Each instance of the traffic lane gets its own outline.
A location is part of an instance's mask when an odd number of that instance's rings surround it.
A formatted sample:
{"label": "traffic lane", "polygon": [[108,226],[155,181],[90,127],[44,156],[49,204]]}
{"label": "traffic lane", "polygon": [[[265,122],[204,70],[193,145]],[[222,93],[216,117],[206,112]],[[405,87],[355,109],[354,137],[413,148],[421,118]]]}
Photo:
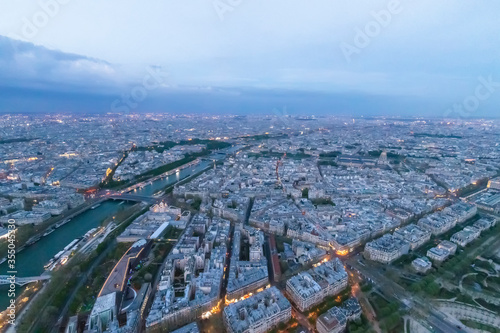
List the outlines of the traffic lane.
{"label": "traffic lane", "polygon": [[431,324],[433,329],[437,331],[435,332],[442,333],[463,333],[467,331],[465,331],[448,322],[443,318],[439,318],[436,314],[431,314],[427,319],[427,321]]}

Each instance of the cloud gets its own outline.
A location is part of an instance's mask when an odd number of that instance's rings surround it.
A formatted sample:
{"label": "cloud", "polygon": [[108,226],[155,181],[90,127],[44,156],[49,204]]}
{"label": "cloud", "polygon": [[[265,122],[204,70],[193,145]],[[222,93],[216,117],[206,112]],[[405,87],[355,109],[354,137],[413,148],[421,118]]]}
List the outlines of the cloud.
{"label": "cloud", "polygon": [[[97,5],[91,2],[70,2],[31,40],[50,49],[5,39],[0,40],[0,106],[5,110],[39,109],[45,111],[89,109],[108,113],[110,104],[124,95],[139,92],[147,66],[158,65],[170,74],[162,86],[149,93],[132,111],[215,112],[263,112],[286,106],[290,112],[317,113],[338,112],[394,114],[439,115],[474,93],[479,77],[492,77],[495,82],[500,81],[500,21],[496,18],[500,4],[484,0],[457,4],[453,1],[400,1],[402,10],[366,45],[347,62],[340,47],[341,42],[354,43],[358,29],[363,29],[376,18],[373,13],[386,10],[392,0],[375,0],[367,2],[349,2],[337,0],[317,0],[314,4],[297,0],[261,0],[243,1],[220,20],[210,0],[201,2],[162,0],[150,0],[147,6],[136,0],[110,0]],[[0,34],[11,36],[20,34],[23,18],[31,19],[40,6],[23,2],[7,2],[0,6]],[[481,102],[474,115],[497,115],[500,92],[495,91],[488,99]]]}
{"label": "cloud", "polygon": [[28,88],[44,90],[64,91],[79,90],[98,91],[103,88],[117,86],[118,72],[113,66],[104,61],[83,56],[49,49],[26,42],[11,39],[4,36],[0,36],[0,80],[0,85],[7,87]]}

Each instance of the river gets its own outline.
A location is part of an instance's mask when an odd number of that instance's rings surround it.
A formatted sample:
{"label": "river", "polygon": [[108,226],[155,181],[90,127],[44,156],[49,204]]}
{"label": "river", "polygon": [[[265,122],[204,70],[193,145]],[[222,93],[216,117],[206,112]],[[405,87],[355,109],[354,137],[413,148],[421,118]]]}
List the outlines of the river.
{"label": "river", "polygon": [[226,154],[231,154],[242,148],[242,146],[233,146],[226,149],[222,150],[221,149],[222,153],[213,153],[204,159],[199,163],[195,165],[182,169],[177,173],[159,179],[150,184],[147,185],[142,188],[138,188],[134,190],[130,192],[137,195],[151,196],[168,186],[175,184],[177,182],[197,173],[202,171],[213,164],[213,161],[221,160],[225,158]]}
{"label": "river", "polygon": [[[90,229],[100,226],[102,221],[122,210],[135,203],[124,202],[122,205],[120,201],[105,201],[97,208],[88,210],[71,219],[68,223],[58,228],[53,232],[45,237],[42,237],[39,241],[25,249],[16,255],[16,268],[18,277],[38,276],[44,272],[44,265],[56,254],[60,251],[73,240],[82,236]],[[7,295],[8,286],[0,286],[0,311],[5,310],[8,305],[9,299]],[[7,263],[5,262],[0,267],[0,275],[5,275],[7,271]],[[17,288],[19,293],[21,288]]]}
{"label": "river", "polygon": [[[94,209],[90,209],[73,218],[70,222],[60,227],[53,232],[27,248],[16,256],[16,268],[18,273],[18,277],[38,276],[44,272],[44,265],[56,254],[60,251],[73,240],[83,236],[87,231],[100,225],[103,220],[134,204],[129,202],[107,200],[98,207]],[[225,154],[213,153],[208,158],[204,159],[199,163],[183,169],[179,172],[163,178],[158,179],[150,184],[141,188],[137,189],[131,192],[138,195],[150,196],[170,185],[172,185],[179,181],[204,170],[212,164],[214,160],[220,160],[224,158]],[[0,287],[0,312],[6,309],[9,303],[9,299],[7,295],[8,287],[5,285]],[[0,265],[0,275],[7,275],[7,262]],[[231,153],[241,148],[236,146],[224,150],[225,153]],[[22,288],[17,288],[18,295]]]}

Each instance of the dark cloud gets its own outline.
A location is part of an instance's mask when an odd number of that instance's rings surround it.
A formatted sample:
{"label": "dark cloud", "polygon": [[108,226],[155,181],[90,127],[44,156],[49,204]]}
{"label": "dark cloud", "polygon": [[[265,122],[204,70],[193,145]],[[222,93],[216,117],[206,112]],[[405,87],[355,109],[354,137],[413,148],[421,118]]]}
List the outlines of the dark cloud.
{"label": "dark cloud", "polygon": [[[285,107],[289,114],[395,115],[444,115],[456,102],[460,103],[467,95],[450,98],[437,94],[397,92],[377,84],[380,80],[378,75],[364,74],[364,80],[373,81],[372,85],[378,88],[376,93],[356,89],[361,74],[337,73],[302,71],[289,71],[286,76],[294,82],[309,75],[311,80],[323,76],[327,81],[331,75],[342,79],[345,87],[337,91],[321,92],[298,87],[292,89],[229,87],[208,86],[203,87],[185,86],[175,86],[175,79],[168,78],[154,89],[148,90],[146,96],[132,107],[126,107],[122,97],[131,95],[136,87],[141,90],[147,70],[135,78],[125,75],[115,66],[101,60],[75,54],[71,54],[0,36],[0,112],[114,112],[113,105],[119,105],[122,110],[138,112],[176,112],[231,113],[235,114],[256,113],[270,114]],[[495,114],[500,90],[493,92],[488,100],[482,101],[470,116],[490,115]],[[400,81],[409,88],[412,82]],[[468,90],[473,94],[475,85]],[[411,77],[404,77],[407,81],[411,81]]]}

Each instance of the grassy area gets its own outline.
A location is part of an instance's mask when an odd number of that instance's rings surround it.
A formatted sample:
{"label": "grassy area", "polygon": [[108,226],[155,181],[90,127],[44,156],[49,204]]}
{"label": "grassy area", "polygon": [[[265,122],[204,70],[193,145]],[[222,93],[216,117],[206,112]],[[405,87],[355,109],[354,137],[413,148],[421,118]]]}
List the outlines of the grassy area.
{"label": "grassy area", "polygon": [[228,148],[231,144],[221,141],[195,138],[190,140],[182,140],[178,142],[170,141],[165,141],[158,143],[160,144],[145,147],[143,146],[133,148],[132,151],[155,151],[162,154],[165,150],[172,148],[177,145],[190,145],[205,144],[209,150]]}
{"label": "grassy area", "polygon": [[375,293],[375,292],[370,294],[369,299],[376,313],[377,317],[378,318],[382,318],[387,315],[391,313],[391,309],[387,307],[391,304],[377,293]]}
{"label": "grassy area", "polygon": [[402,314],[399,310],[399,304],[394,302],[389,302],[382,297],[377,293],[372,292],[369,296],[369,300],[373,307],[376,313],[377,319],[379,321],[381,329],[385,332],[400,332],[404,331],[404,323],[402,319]]}
{"label": "grassy area", "polygon": [[95,260],[95,255],[85,258],[76,255],[69,263],[55,271],[52,272],[51,280],[47,283],[36,299],[31,302],[29,309],[18,324],[17,328],[17,332],[26,332],[30,331],[41,332],[47,332],[52,329],[67,298],[77,284],[79,275]]}
{"label": "grassy area", "polygon": [[433,274],[431,274],[417,282],[412,283],[409,287],[409,290],[412,292],[419,293],[433,297],[437,297],[441,291],[441,287],[440,286],[436,281],[436,276]]}
{"label": "grassy area", "polygon": [[460,320],[462,323],[468,327],[475,329],[484,331],[489,332],[496,333],[500,333],[500,329],[487,325],[478,323],[470,320]]}
{"label": "grassy area", "polygon": [[470,275],[464,278],[463,281],[463,286],[469,288],[473,289],[477,289],[478,285],[479,285],[482,290],[484,287],[484,281],[487,276],[485,273],[480,272],[474,275]]}
{"label": "grassy area", "polygon": [[451,282],[457,282],[459,277],[468,272],[473,272],[471,265],[476,261],[476,257],[485,251],[490,249],[490,246],[485,246],[484,243],[486,237],[497,237],[500,233],[500,224],[498,224],[488,231],[484,231],[482,236],[467,246],[462,253],[457,252],[457,254],[443,264],[438,270],[438,274],[441,278],[453,280]]}
{"label": "grassy area", "polygon": [[472,305],[477,306],[477,305],[473,298],[468,295],[460,294],[459,294],[456,299],[455,301],[458,302],[460,302]]}
{"label": "grassy area", "polygon": [[348,322],[347,326],[348,330],[349,333],[371,333],[375,332],[372,328],[368,320],[364,314],[362,314],[360,320],[356,321],[352,321]]}
{"label": "grassy area", "polygon": [[274,135],[266,134],[258,134],[260,135],[255,135],[249,136],[251,135],[246,136],[242,136],[239,138],[244,138],[246,139],[258,141],[270,139],[286,138],[289,136],[286,134],[278,134]]}
{"label": "grassy area", "polygon": [[479,260],[475,260],[473,264],[475,265],[475,267],[481,268],[487,271],[492,274],[493,274],[497,273],[492,264],[487,261]]}
{"label": "grassy area", "polygon": [[318,199],[313,199],[311,200],[312,204],[316,205],[328,205],[335,206],[335,203],[329,198],[320,198]]}
{"label": "grassy area", "polygon": [[209,150],[205,150],[199,153],[186,154],[184,158],[164,165],[154,169],[148,171],[142,174],[135,177],[135,181],[141,181],[147,178],[157,176],[177,168],[183,165],[193,161],[199,157],[208,155],[210,152]]}
{"label": "grassy area", "polygon": [[284,243],[286,243],[290,245],[292,245],[292,240],[293,239],[282,236],[276,235],[275,236],[277,251],[279,252],[283,252],[284,250]]}
{"label": "grassy area", "polygon": [[107,277],[120,258],[124,255],[131,245],[131,243],[118,243],[110,253],[105,258],[93,271],[87,279],[85,286],[79,289],[69,308],[69,316],[73,315],[79,312],[84,313],[91,310],[98,294],[105,282]]}
{"label": "grassy area", "polygon": [[338,165],[335,161],[331,160],[319,160],[317,164],[319,165],[317,166],[326,165],[337,167]]}
{"label": "grassy area", "polygon": [[135,267],[136,271],[131,278],[131,283],[135,289],[139,289],[143,283],[152,281],[153,277],[155,277],[165,258],[173,247],[174,245],[170,243],[156,243],[153,252],[153,258],[155,258],[142,266]]}
{"label": "grassy area", "polygon": [[457,296],[459,292],[459,290],[457,289],[453,291],[443,288],[442,287],[436,296],[436,298],[443,299],[451,299]]}
{"label": "grassy area", "polygon": [[183,230],[175,227],[171,225],[169,225],[163,237],[165,239],[178,239],[178,237],[182,234]]}
{"label": "grassy area", "polygon": [[334,151],[332,152],[324,153],[320,153],[319,156],[321,158],[334,158],[342,154],[341,153],[340,151]]}
{"label": "grassy area", "polygon": [[[285,153],[281,152],[262,151],[258,153],[248,153],[248,157],[257,157],[255,158],[261,157],[265,157],[269,158],[273,157],[277,158],[281,158],[283,157]],[[286,154],[286,158],[295,159],[297,160],[309,158],[313,155],[302,153],[291,153],[287,152]]]}
{"label": "grassy area", "polygon": [[315,306],[308,311],[304,313],[307,317],[315,323],[318,316],[322,315],[324,313],[331,308],[335,306],[339,306],[346,300],[350,297],[351,291],[351,287],[349,286],[336,296],[327,296],[323,302]]}
{"label": "grassy area", "polygon": [[497,313],[498,314],[500,314],[500,306],[499,306],[489,303],[482,299],[475,299],[476,302],[485,308],[491,311],[493,311]]}

